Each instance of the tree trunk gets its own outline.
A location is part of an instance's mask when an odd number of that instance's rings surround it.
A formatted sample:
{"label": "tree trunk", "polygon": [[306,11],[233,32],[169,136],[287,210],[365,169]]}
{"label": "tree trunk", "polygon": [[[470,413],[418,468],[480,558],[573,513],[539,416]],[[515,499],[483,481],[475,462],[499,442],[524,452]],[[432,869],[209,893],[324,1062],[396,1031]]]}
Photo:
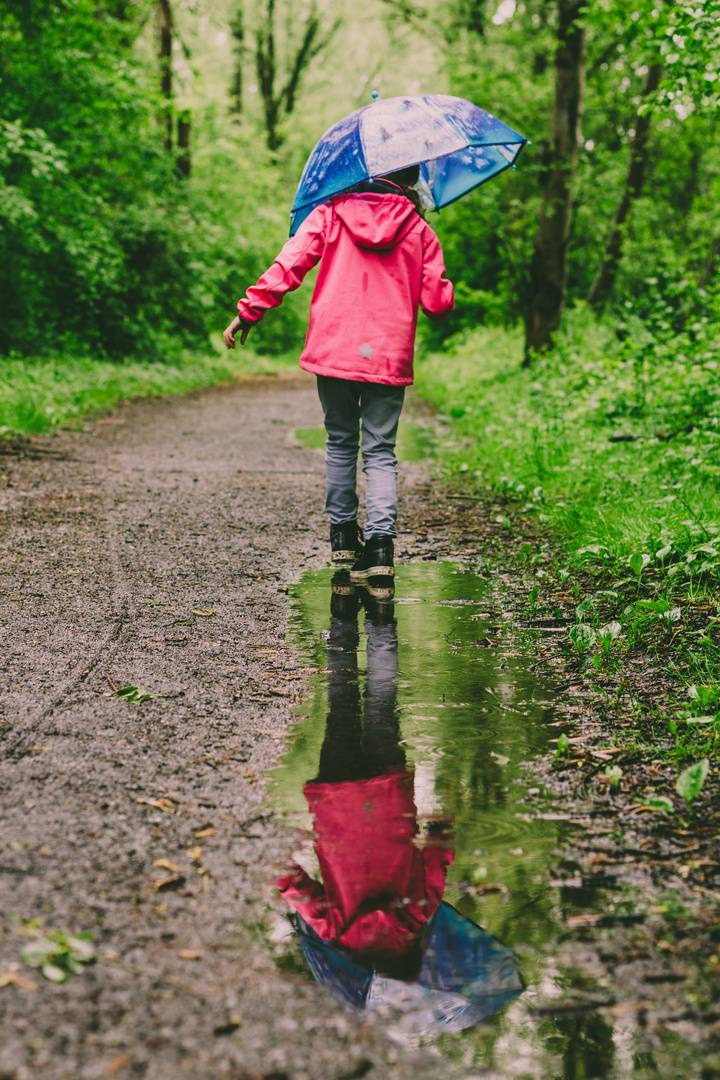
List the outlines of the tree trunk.
{"label": "tree trunk", "polygon": [[178,149],[177,166],[180,175],[185,179],[189,178],[191,170],[190,140],[191,124],[191,115],[190,110],[183,110],[178,117],[177,134],[177,145]]}
{"label": "tree trunk", "polygon": [[567,272],[567,258],[572,206],[572,191],[577,159],[583,103],[585,78],[585,31],[578,21],[588,0],[558,0],[557,50],[555,56],[555,88],[551,132],[551,145],[542,178],[543,197],[531,264],[526,319],[525,364],[529,363],[532,353],[541,351],[552,345],[552,333],[559,327],[565,300]]}
{"label": "tree trunk", "polygon": [[161,91],[164,101],[165,147],[168,152],[172,151],[173,122],[172,111],[172,36],[173,24],[170,0],[158,0],[157,7],[158,26],[159,32],[158,53],[161,81]]}
{"label": "tree trunk", "polygon": [[[602,310],[613,288],[622,254],[625,231],[624,227],[634,201],[640,196],[645,178],[651,122],[650,112],[641,114],[639,110],[634,122],[635,135],[631,139],[629,166],[625,186],[608,234],[601,262],[587,298],[589,305],[598,312]],[[643,90],[643,99],[657,90],[662,75],[663,65],[659,62],[649,67]]]}
{"label": "tree trunk", "polygon": [[242,114],[243,96],[243,76],[244,42],[245,36],[243,2],[238,5],[236,13],[230,25],[232,35],[235,40],[235,66],[230,90],[231,98],[231,113]]}
{"label": "tree trunk", "polygon": [[275,5],[274,0],[268,0],[266,16],[262,29],[257,33],[256,54],[256,63],[258,80],[264,108],[267,145],[271,151],[278,149],[282,140],[277,130],[279,109],[279,102],[275,95],[275,80],[276,76],[274,31]]}

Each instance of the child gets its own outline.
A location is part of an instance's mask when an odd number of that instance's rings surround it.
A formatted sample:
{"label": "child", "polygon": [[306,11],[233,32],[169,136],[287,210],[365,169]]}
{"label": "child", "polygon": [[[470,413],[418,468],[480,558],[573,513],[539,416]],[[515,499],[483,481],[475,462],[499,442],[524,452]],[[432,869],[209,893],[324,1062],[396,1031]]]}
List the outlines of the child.
{"label": "child", "polygon": [[[284,246],[271,267],[238,303],[239,314],[224,332],[226,347],[235,348],[235,334],[242,328],[242,344],[249,330],[269,309],[281,303],[285,293],[298,288],[307,272],[320,261],[301,367],[316,374],[326,431],[327,511],[330,520],[331,558],[336,566],[352,562],[351,581],[368,586],[392,585],[397,511],[397,461],[394,451],[405,386],[413,382],[413,353],[418,307],[432,320],[443,320],[454,310],[453,286],[446,278],[441,247],[434,232],[421,215],[417,193],[410,187],[418,180],[418,165],[363,183],[315,208]],[[361,422],[363,467],[366,477],[366,521],[363,544],[357,520],[356,472]]]}

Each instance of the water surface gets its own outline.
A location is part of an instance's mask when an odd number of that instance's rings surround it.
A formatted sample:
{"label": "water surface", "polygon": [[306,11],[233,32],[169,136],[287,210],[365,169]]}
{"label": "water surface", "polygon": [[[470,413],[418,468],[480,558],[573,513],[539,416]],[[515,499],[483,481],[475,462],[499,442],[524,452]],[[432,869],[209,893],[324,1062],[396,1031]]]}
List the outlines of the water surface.
{"label": "water surface", "polygon": [[637,1078],[680,1075],[678,1049],[648,1042],[633,1014],[613,1016],[603,979],[577,961],[582,952],[566,950],[568,917],[591,910],[632,916],[639,898],[612,878],[603,887],[565,888],[557,883],[560,848],[574,826],[552,814],[530,813],[526,796],[539,794],[528,761],[551,750],[561,728],[553,707],[555,688],[534,670],[533,641],[519,636],[490,583],[457,565],[441,563],[400,567],[395,601],[382,605],[325,571],[307,573],[294,589],[293,637],[315,671],[281,767],[274,774],[273,806],[308,837],[291,854],[288,874],[280,883],[296,928],[279,916],[272,937],[279,967],[322,980],[349,1007],[379,1009],[395,1038],[432,1045],[485,1077]]}

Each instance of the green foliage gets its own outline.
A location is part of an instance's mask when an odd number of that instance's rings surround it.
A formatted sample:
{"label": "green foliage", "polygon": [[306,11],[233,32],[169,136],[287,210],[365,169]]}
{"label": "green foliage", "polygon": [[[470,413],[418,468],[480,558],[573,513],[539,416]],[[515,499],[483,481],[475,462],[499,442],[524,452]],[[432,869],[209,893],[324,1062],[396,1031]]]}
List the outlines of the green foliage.
{"label": "green foliage", "polygon": [[608,766],[605,770],[605,775],[610,782],[613,788],[618,788],[623,775],[623,771],[621,767],[616,765],[617,766]]}
{"label": "green foliage", "polygon": [[40,969],[43,976],[51,982],[60,983],[67,981],[70,975],[81,974],[85,966],[95,962],[95,950],[91,943],[93,935],[87,934],[70,935],[62,931],[53,931],[45,934],[41,930],[30,928],[27,932],[32,934],[33,939],[20,953],[21,958],[28,966]]}
{"label": "green foliage", "polygon": [[207,356],[183,353],[170,362],[137,361],[120,363],[88,358],[64,358],[0,359],[0,437],[18,432],[37,433],[61,426],[77,425],[84,417],[112,408],[125,399],[186,392],[235,379],[241,372],[272,373],[297,364],[295,357],[265,359],[246,349]]}
{"label": "green foliage", "polygon": [[664,813],[670,814],[674,814],[674,808],[672,802],[669,798],[662,796],[651,796],[646,801],[646,805],[654,809]]}
{"label": "green foliage", "polygon": [[622,341],[617,338],[610,321],[598,322],[582,308],[570,314],[556,348],[529,369],[520,368],[518,334],[496,328],[457,338],[451,351],[426,356],[418,366],[418,388],[448,417],[460,402],[464,413],[453,421],[452,445],[444,455],[451,467],[467,469],[527,512],[533,512],[567,537],[577,563],[624,580],[677,583],[694,579],[717,581],[720,573],[720,392],[716,371],[714,322],[675,331],[633,318]]}
{"label": "green foliage", "polygon": [[694,800],[701,792],[705,784],[709,771],[709,760],[705,758],[700,761],[694,763],[683,770],[678,777],[676,784],[676,792],[685,799],[689,810]]}
{"label": "green foliage", "polygon": [[720,111],[720,0],[681,0],[673,6],[661,45],[661,49],[667,72],[667,78],[658,95],[658,103],[668,109],[678,105],[685,109],[690,102],[701,110],[711,113]]}
{"label": "green foliage", "polygon": [[133,685],[129,685],[125,687],[120,688],[116,692],[116,696],[124,700],[129,703],[142,703],[159,696],[154,694],[145,692]]}
{"label": "green foliage", "polygon": [[580,655],[581,656],[585,655],[593,646],[595,642],[595,634],[592,628],[583,623],[579,623],[569,629],[568,634],[570,640]]}

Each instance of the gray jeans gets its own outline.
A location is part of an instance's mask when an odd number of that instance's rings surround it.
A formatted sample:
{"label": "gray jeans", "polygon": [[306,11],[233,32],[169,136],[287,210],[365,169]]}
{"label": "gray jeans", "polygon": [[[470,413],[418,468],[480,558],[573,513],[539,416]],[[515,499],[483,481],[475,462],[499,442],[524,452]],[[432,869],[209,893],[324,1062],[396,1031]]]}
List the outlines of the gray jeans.
{"label": "gray jeans", "polygon": [[354,381],[319,375],[317,379],[319,398],[323,408],[327,435],[326,443],[327,511],[331,524],[340,524],[356,520],[358,511],[356,484],[358,450],[361,450],[366,481],[366,513],[365,540],[378,536],[396,537],[397,499],[397,462],[395,451],[398,423],[404,399],[405,387]]}

